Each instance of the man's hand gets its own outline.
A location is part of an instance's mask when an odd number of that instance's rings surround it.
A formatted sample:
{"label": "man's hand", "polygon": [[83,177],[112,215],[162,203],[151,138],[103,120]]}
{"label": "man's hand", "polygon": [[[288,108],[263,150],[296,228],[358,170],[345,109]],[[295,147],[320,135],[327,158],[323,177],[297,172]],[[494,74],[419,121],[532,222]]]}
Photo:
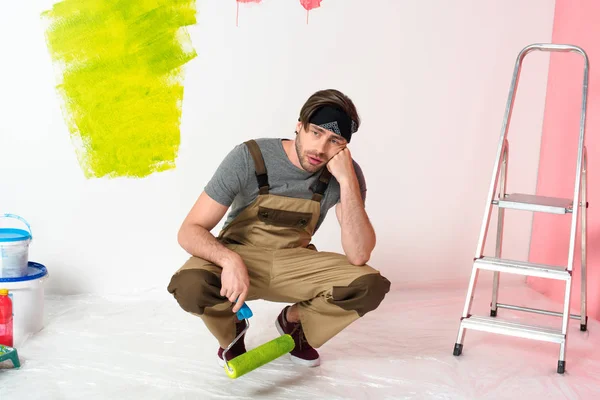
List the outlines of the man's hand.
{"label": "man's hand", "polygon": [[356,177],[351,155],[350,150],[346,147],[329,160],[327,164],[327,168],[340,184],[347,182],[351,179]]}
{"label": "man's hand", "polygon": [[229,301],[234,302],[233,313],[237,312],[242,306],[246,299],[249,287],[249,278],[246,266],[240,256],[232,258],[231,262],[224,263],[222,266],[221,283],[222,287],[220,292],[221,296],[227,297]]}

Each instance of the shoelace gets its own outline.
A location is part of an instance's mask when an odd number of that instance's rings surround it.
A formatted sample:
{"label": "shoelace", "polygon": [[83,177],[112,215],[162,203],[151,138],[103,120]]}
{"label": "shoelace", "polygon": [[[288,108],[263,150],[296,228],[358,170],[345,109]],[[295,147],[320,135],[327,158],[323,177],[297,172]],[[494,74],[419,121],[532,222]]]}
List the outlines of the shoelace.
{"label": "shoelace", "polygon": [[302,350],[303,345],[308,345],[308,342],[306,338],[300,323],[296,323],[290,335],[294,338],[294,333],[298,332],[297,334],[299,346],[299,350]]}

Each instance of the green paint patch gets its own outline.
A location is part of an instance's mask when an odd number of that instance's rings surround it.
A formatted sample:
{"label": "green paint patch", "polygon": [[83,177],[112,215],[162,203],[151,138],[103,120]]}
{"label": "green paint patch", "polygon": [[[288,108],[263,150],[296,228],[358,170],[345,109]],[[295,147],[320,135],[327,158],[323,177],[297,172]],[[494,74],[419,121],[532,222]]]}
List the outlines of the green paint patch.
{"label": "green paint patch", "polygon": [[180,142],[181,105],[183,100],[183,66],[197,55],[184,27],[196,23],[195,0],[67,0],[56,4],[41,15],[49,22],[46,32],[47,45],[54,64],[60,72],[57,88],[63,101],[62,108],[69,130],[77,148],[78,159],[86,177],[144,177],[156,172],[174,168]]}

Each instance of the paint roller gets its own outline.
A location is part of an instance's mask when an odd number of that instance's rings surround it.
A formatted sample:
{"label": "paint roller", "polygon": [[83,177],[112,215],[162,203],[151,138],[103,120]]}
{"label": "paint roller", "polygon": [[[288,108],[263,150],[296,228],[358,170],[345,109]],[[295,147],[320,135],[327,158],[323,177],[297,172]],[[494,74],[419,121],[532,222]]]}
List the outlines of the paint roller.
{"label": "paint roller", "polygon": [[225,358],[227,353],[246,332],[250,326],[249,321],[253,314],[250,308],[244,303],[240,309],[236,314],[240,321],[244,320],[246,325],[244,329],[223,352],[222,356],[225,363],[224,368],[226,373],[230,378],[235,379],[268,363],[293,350],[295,346],[294,340],[289,334],[285,334],[277,338],[263,344],[236,357],[229,361]]}

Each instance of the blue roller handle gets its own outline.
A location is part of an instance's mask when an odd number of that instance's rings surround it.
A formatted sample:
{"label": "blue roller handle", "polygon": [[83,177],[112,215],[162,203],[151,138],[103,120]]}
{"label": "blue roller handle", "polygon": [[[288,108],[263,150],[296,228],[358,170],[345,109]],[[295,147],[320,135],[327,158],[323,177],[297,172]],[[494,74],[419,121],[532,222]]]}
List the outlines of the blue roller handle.
{"label": "blue roller handle", "polygon": [[248,319],[252,317],[253,315],[252,311],[246,303],[244,303],[240,309],[236,312],[237,317],[240,321],[244,319]]}

